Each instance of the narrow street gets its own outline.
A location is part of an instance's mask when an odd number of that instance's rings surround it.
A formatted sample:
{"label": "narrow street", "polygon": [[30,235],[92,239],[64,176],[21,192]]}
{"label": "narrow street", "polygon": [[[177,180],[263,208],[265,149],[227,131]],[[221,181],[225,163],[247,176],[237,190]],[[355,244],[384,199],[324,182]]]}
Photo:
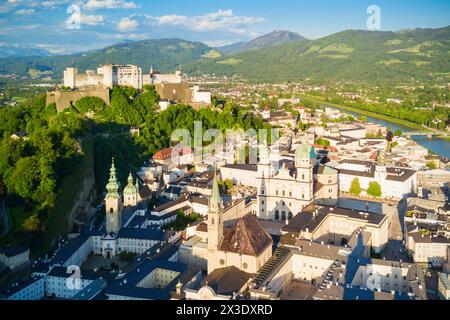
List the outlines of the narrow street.
{"label": "narrow street", "polygon": [[389,260],[400,261],[408,261],[410,260],[403,244],[403,240],[405,239],[404,230],[404,216],[406,209],[406,201],[403,200],[396,205],[398,206],[387,205],[383,205],[383,213],[390,215],[389,240],[388,244],[382,252],[383,257]]}

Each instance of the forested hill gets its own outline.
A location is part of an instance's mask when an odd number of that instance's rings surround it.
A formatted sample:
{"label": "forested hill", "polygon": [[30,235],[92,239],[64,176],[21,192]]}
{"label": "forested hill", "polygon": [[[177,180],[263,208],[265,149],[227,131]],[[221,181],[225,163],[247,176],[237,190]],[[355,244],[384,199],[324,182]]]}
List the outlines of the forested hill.
{"label": "forested hill", "polygon": [[36,57],[6,58],[0,59],[0,73],[15,73],[21,76],[25,76],[29,74],[31,70],[36,70],[42,72],[49,72],[57,78],[62,78],[63,71],[66,67],[71,66],[77,67],[81,70],[95,70],[99,65],[112,63],[119,64],[138,64],[146,74],[153,64],[158,70],[166,72],[172,72],[181,65],[201,59],[218,58],[222,55],[215,50],[202,43],[196,42],[191,42],[179,39],[161,39],[159,40],[148,40],[128,42],[119,44],[102,49],[90,51],[81,54],[47,57]]}
{"label": "forested hill", "polygon": [[393,32],[376,32],[356,30],[343,31],[317,40],[308,40],[304,39],[266,48],[252,50],[233,55],[224,55],[202,43],[175,39],[148,40],[124,43],[76,55],[45,57],[0,58],[0,73],[15,73],[20,76],[43,74],[52,76],[54,80],[62,78],[64,67],[74,66],[82,70],[95,69],[98,65],[112,63],[139,64],[146,73],[152,65],[162,72],[171,72],[181,65],[184,72],[193,75],[211,74],[222,75],[240,75],[249,80],[276,82],[296,81],[308,79],[319,81],[344,80],[387,81],[397,83],[415,80],[430,80],[446,82],[450,77],[450,27],[436,29],[418,29]]}
{"label": "forested hill", "polygon": [[261,36],[248,42],[243,42],[235,43],[227,46],[216,48],[221,52],[225,54],[235,54],[247,51],[254,50],[271,47],[278,45],[307,39],[297,33],[288,31],[280,30],[276,30],[272,32]]}
{"label": "forested hill", "polygon": [[430,79],[437,80],[441,77],[449,77],[450,71],[450,27],[436,29],[418,29],[395,32],[377,32],[350,30],[341,32],[316,40],[305,40],[214,59],[202,59],[185,67],[184,70],[195,74],[214,73],[218,75],[225,75],[238,74],[248,79],[277,82],[302,80],[309,79],[321,81],[326,80],[362,80],[373,81],[382,80],[401,82],[413,79],[424,80]]}

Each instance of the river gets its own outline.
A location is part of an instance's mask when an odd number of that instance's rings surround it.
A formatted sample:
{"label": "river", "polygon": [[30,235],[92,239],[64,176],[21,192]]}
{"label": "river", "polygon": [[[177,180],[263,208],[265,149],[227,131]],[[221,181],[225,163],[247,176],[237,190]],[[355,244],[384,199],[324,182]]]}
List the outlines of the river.
{"label": "river", "polygon": [[[422,146],[435,153],[444,156],[450,158],[450,141],[434,137],[431,139],[429,139],[425,136],[412,136],[411,138],[415,141]],[[411,132],[415,130],[389,121],[383,120],[368,116],[365,117],[371,122],[379,124],[383,126],[391,128],[392,131],[399,130],[403,132]],[[361,116],[354,112],[346,111],[345,109],[341,111],[352,115],[355,117]]]}

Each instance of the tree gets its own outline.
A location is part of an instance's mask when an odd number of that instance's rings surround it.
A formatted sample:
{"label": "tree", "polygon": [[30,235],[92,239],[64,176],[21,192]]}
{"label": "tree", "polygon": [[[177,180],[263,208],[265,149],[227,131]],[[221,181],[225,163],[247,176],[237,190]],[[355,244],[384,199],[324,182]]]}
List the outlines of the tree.
{"label": "tree", "polygon": [[362,122],[366,122],[368,120],[366,116],[361,115],[361,116],[358,117],[358,120]]}
{"label": "tree", "polygon": [[5,196],[7,193],[6,186],[1,176],[0,177],[0,198],[6,197]]}
{"label": "tree", "polygon": [[28,232],[35,232],[40,230],[41,222],[38,216],[36,215],[32,215],[25,220],[22,226],[25,231]]}
{"label": "tree", "polygon": [[317,139],[316,141],[316,145],[317,144],[321,146],[330,146],[330,142],[328,140],[320,138],[321,139]]}
{"label": "tree", "polygon": [[402,136],[402,131],[398,129],[396,131],[395,129],[394,136],[398,137]]}
{"label": "tree", "polygon": [[354,178],[351,183],[351,186],[349,192],[353,195],[358,196],[360,195],[362,191],[359,179],[358,178]]}
{"label": "tree", "polygon": [[380,184],[379,184],[376,182],[371,182],[369,183],[369,187],[367,190],[367,194],[373,197],[381,197],[382,193]]}
{"label": "tree", "polygon": [[231,179],[227,179],[224,181],[225,187],[227,191],[232,189],[233,185],[233,181]]}
{"label": "tree", "polygon": [[437,169],[436,163],[433,161],[428,161],[426,165],[427,165],[427,166],[430,170],[434,170]]}
{"label": "tree", "polygon": [[38,184],[38,169],[36,165],[36,160],[30,157],[25,157],[18,160],[18,161],[14,170],[12,174],[9,178],[9,185],[13,186],[16,193],[21,197],[30,199],[33,195],[34,191]]}

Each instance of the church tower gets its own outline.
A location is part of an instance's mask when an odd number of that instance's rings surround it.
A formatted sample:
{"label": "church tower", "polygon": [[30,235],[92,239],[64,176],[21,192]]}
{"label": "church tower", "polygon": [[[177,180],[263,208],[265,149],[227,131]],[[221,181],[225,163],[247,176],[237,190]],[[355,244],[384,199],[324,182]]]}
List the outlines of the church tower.
{"label": "church tower", "polygon": [[113,157],[110,172],[110,176],[109,181],[106,187],[108,192],[105,198],[106,220],[106,229],[108,234],[112,232],[117,234],[121,227],[121,220],[122,202],[121,197],[119,193],[120,184],[117,180],[116,173],[116,169],[114,163],[114,159]]}
{"label": "church tower", "polygon": [[208,223],[208,250],[218,250],[221,244],[223,237],[224,222],[223,221],[223,211],[224,205],[220,193],[216,173],[215,175],[213,185],[212,194],[209,200]]}
{"label": "church tower", "polygon": [[297,182],[301,183],[300,190],[300,199],[306,201],[312,201],[314,196],[313,193],[313,166],[315,165],[316,157],[315,149],[304,142],[302,145],[298,147],[295,153],[295,165],[297,173],[297,177],[296,178]]}
{"label": "church tower", "polygon": [[259,148],[259,161],[257,165],[258,175],[260,177],[267,177],[267,178],[271,176],[271,167],[270,152],[268,147],[264,145],[260,145]]}
{"label": "church tower", "polygon": [[128,179],[128,183],[124,190],[124,205],[125,207],[130,206],[136,206],[138,203],[138,190],[136,186],[133,182],[133,178],[131,172],[130,173]]}

